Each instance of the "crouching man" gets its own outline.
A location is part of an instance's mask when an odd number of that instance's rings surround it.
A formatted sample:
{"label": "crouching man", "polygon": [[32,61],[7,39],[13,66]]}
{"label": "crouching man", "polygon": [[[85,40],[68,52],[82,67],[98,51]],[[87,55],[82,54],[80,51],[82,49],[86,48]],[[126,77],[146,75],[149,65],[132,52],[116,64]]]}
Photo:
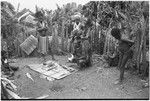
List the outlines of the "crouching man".
{"label": "crouching man", "polygon": [[118,40],[118,47],[117,48],[119,52],[119,62],[118,67],[120,71],[120,75],[119,80],[115,82],[115,84],[122,83],[124,76],[125,64],[127,63],[128,59],[131,59],[133,54],[133,50],[132,52],[131,47],[132,47],[134,43],[128,40],[121,39],[121,34],[120,29],[116,28],[114,28],[113,30],[112,28],[111,34],[114,38]]}
{"label": "crouching man", "polygon": [[80,57],[79,58],[77,62],[78,66],[81,68],[89,67],[93,64],[92,63],[91,57],[92,59],[91,49],[90,49],[88,40],[84,40],[84,42],[82,44],[82,56]]}
{"label": "crouching man", "polygon": [[77,64],[81,70],[82,69],[88,67],[90,67],[92,64],[92,59],[91,61],[92,57],[92,56],[90,44],[87,38],[82,38],[81,41],[80,45],[79,43],[80,47],[78,50],[78,51],[82,51],[80,53],[82,54],[79,54],[77,60]]}

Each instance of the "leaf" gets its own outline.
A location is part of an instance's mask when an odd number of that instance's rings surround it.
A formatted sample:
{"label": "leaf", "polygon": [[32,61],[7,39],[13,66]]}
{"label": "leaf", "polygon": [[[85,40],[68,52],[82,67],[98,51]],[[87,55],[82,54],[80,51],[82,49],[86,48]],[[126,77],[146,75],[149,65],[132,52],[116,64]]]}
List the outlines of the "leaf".
{"label": "leaf", "polygon": [[3,80],[9,83],[14,90],[18,89],[17,88],[17,86],[12,83],[13,82],[6,78],[0,78]]}

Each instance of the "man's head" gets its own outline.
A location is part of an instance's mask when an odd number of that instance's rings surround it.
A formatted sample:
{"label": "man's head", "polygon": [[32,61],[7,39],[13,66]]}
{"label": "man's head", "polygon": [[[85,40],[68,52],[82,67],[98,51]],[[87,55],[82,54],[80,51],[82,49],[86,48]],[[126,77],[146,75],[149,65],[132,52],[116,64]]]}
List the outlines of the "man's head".
{"label": "man's head", "polygon": [[19,30],[21,30],[21,32],[25,32],[25,29],[23,27]]}
{"label": "man's head", "polygon": [[111,31],[111,35],[116,39],[121,40],[121,33],[120,29],[117,28],[113,28]]}

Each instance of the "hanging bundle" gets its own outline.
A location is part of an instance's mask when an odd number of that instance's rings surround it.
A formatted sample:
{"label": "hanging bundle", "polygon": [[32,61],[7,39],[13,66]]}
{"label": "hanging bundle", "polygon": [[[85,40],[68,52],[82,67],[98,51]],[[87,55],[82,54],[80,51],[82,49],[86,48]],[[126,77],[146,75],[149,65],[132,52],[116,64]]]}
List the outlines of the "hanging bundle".
{"label": "hanging bundle", "polygon": [[37,46],[38,42],[37,38],[36,38],[32,35],[30,35],[20,46],[23,51],[26,52],[27,56],[28,55],[32,52],[33,52],[33,51]]}

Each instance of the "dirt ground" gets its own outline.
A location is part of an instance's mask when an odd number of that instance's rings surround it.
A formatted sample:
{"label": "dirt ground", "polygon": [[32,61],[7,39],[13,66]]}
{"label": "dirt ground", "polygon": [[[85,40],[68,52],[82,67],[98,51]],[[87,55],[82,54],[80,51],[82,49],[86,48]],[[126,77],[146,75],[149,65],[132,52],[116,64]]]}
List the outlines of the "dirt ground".
{"label": "dirt ground", "polygon": [[[64,78],[59,80],[49,81],[40,77],[41,74],[38,73],[28,68],[27,69],[27,65],[35,63],[42,63],[43,59],[38,57],[33,57],[35,58],[21,58],[15,59],[15,63],[11,63],[12,66],[19,66],[19,70],[15,73],[14,79],[15,77],[14,84],[18,87],[16,92],[19,96],[24,97],[35,98],[43,95],[47,95],[49,96],[44,99],[123,99],[132,98],[132,99],[136,98],[140,99],[140,98],[144,99],[148,99],[149,97],[149,88],[144,88],[142,87],[143,83],[141,79],[138,76],[130,74],[130,72],[126,71],[125,74],[125,79],[122,85],[115,85],[114,83],[116,79],[118,79],[119,75],[119,71],[114,67],[107,68],[103,68],[102,69],[101,64],[94,64],[93,66],[81,71],[78,71]],[[69,65],[73,65],[71,63],[67,63],[68,59],[67,61],[68,56],[55,56],[59,63],[69,66]],[[32,79],[27,78],[26,73],[30,73],[34,81],[30,80]],[[51,56],[47,56],[45,60],[51,60]],[[73,67],[76,68],[77,70],[77,67]]]}

